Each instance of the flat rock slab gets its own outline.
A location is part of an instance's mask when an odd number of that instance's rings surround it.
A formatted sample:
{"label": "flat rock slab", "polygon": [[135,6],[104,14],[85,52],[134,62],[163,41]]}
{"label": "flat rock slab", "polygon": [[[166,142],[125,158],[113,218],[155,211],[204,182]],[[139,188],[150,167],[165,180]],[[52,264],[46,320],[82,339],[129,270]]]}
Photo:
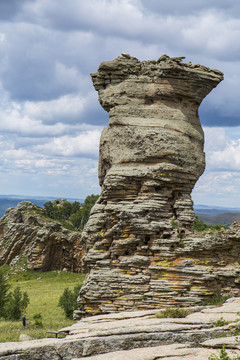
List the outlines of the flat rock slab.
{"label": "flat rock slab", "polygon": [[[71,360],[130,360],[159,360],[157,359],[166,360],[206,360],[211,355],[217,355],[218,351],[208,349],[198,348],[190,348],[183,345],[174,344],[172,345],[168,345],[149,348],[142,348],[125,351],[119,351],[88,357],[76,358]],[[239,355],[240,352],[236,352],[228,351],[228,355]]]}
{"label": "flat rock slab", "polygon": [[[230,323],[234,323],[240,320],[238,313],[240,310],[240,298],[232,298],[220,307],[215,307],[211,306],[203,308],[199,311],[196,311],[184,318],[156,318],[156,314],[161,310],[140,311],[130,312],[124,312],[113,314],[100,315],[86,318],[69,327],[63,329],[61,330],[69,332],[69,336],[66,338],[73,338],[77,339],[118,335],[130,335],[144,333],[165,333],[169,332],[173,333],[188,332],[188,334],[199,331],[199,333],[213,332],[216,333],[218,328],[214,326],[215,321],[222,319]],[[198,306],[195,310],[199,310]]]}
{"label": "flat rock slab", "polygon": [[[0,359],[9,360],[60,360],[84,359],[89,360],[122,360],[126,359],[149,360],[165,359],[172,360],[178,359],[189,360],[196,360],[207,359],[213,353],[217,354],[224,343],[229,351],[233,350],[240,355],[239,348],[235,336],[230,336],[232,330],[239,324],[240,298],[229,299],[222,307],[200,307],[192,308],[193,313],[183,318],[157,318],[155,314],[161,310],[140,311],[101,315],[85,318],[71,326],[61,329],[70,333],[63,339],[47,338],[43,339],[0,344]],[[231,322],[223,326],[215,326],[214,321],[221,319]]]}
{"label": "flat rock slab", "polygon": [[41,348],[44,346],[54,346],[61,340],[59,339],[48,338],[44,339],[30,340],[18,342],[8,342],[0,343],[0,358],[1,360],[1,356],[5,356],[10,354],[24,352],[30,350],[34,348]]}
{"label": "flat rock slab", "polygon": [[229,348],[231,348],[240,349],[239,342],[236,341],[236,336],[231,336],[227,337],[224,337],[213,339],[208,340],[204,341],[201,345],[205,347],[218,348],[222,347],[224,345]]}

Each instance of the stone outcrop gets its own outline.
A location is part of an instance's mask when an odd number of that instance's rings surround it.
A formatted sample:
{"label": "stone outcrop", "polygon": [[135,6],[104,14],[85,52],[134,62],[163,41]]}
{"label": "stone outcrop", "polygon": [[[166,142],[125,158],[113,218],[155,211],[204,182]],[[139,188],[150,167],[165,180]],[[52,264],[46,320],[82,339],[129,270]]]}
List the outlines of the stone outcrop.
{"label": "stone outcrop", "polygon": [[[99,179],[102,190],[98,201],[92,210],[90,218],[84,230],[82,238],[86,246],[86,254],[84,258],[84,267],[89,274],[80,292],[78,316],[84,315],[136,309],[154,308],[160,305],[191,304],[199,302],[198,295],[206,295],[220,288],[219,278],[222,268],[218,269],[217,275],[212,274],[211,266],[216,267],[216,257],[212,259],[212,252],[219,240],[214,237],[199,238],[191,233],[191,225],[195,217],[192,206],[191,192],[197,180],[204,170],[205,162],[203,149],[204,137],[198,115],[198,108],[203,98],[224,78],[220,71],[207,68],[198,64],[183,63],[181,58],[170,58],[165,54],[156,61],[141,61],[124,53],[114,60],[101,63],[97,72],[92,74],[93,84],[99,95],[99,100],[104,109],[109,112],[109,125],[103,130],[100,143]],[[206,260],[197,257],[201,251],[206,255]],[[214,289],[209,290],[209,284],[215,284]],[[224,248],[230,246],[227,239]]]}
{"label": "stone outcrop", "polygon": [[59,270],[78,272],[82,272],[81,259],[84,252],[81,240],[81,234],[76,232],[72,232],[66,229],[59,223],[43,216],[43,210],[30,202],[24,201],[18,204],[16,208],[8,208],[4,215],[0,220],[0,266],[7,264],[12,266],[18,263],[30,269],[42,271]]}
{"label": "stone outcrop", "polygon": [[[170,239],[158,239],[158,243],[153,244],[149,251],[153,251],[148,260],[147,254],[121,257],[117,265],[102,266],[104,258],[96,259],[96,268],[91,270],[82,288],[80,301],[84,304],[84,310],[75,311],[75,317],[77,318],[83,315],[100,312],[105,313],[136,309],[148,309],[169,306],[182,306],[201,305],[202,301],[216,295],[240,295],[240,279],[239,275],[240,269],[239,259],[240,251],[240,226],[236,223],[231,228],[217,232],[209,231],[205,234],[189,233],[182,238],[178,237],[178,229],[174,229]],[[129,243],[127,239],[122,239],[123,244]],[[100,256],[105,253],[99,252]]]}
{"label": "stone outcrop", "polygon": [[[168,231],[171,220],[175,219],[185,227],[189,227],[194,218],[190,194],[197,180],[204,170],[205,166],[205,159],[203,150],[204,138],[198,115],[198,108],[202,100],[223,78],[222,73],[196,64],[182,63],[182,58],[170,58],[164,54],[158,61],[140,61],[126,54],[113,60],[101,63],[97,73],[91,74],[94,86],[99,95],[99,100],[104,109],[109,112],[109,126],[103,130],[100,143],[99,180],[102,190],[99,206],[95,208],[96,226],[102,230],[112,228],[120,219],[124,224],[123,232],[127,226],[131,228],[134,233],[161,234],[164,230]],[[111,221],[98,217],[99,212],[107,214]],[[89,223],[89,234],[92,228]]]}
{"label": "stone outcrop", "polygon": [[190,314],[183,318],[157,318],[156,315],[160,310],[149,310],[102,315],[85,318],[70,327],[61,329],[69,334],[63,339],[46,339],[0,344],[0,358],[4,360],[80,360],[121,360],[125,359],[140,360],[207,360],[210,355],[219,354],[219,350],[225,343],[228,354],[240,355],[240,346],[235,335],[239,332],[240,322],[240,317],[238,313],[240,309],[240,298],[231,298],[221,307],[210,306],[190,308]]}

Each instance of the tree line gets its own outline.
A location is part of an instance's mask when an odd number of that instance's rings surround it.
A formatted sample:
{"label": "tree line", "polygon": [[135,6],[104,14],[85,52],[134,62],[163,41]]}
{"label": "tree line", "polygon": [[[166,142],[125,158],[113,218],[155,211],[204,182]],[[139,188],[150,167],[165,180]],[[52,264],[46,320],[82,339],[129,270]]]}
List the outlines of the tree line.
{"label": "tree line", "polygon": [[222,228],[226,229],[229,227],[221,224],[211,225],[209,225],[205,224],[200,218],[199,220],[197,215],[193,223],[193,230],[197,232],[202,232],[208,230],[213,230],[218,231],[222,229]]}

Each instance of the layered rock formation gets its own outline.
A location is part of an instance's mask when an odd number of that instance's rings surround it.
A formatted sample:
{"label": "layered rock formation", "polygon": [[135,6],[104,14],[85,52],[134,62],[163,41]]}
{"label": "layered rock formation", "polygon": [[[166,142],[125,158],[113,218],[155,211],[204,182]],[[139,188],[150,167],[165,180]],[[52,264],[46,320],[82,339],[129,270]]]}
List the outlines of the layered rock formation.
{"label": "layered rock formation", "polygon": [[[177,219],[182,226],[189,227],[194,218],[190,194],[195,183],[206,167],[203,149],[204,138],[198,115],[198,108],[202,100],[222,79],[222,73],[199,65],[185,64],[181,62],[182,58],[170,58],[164,54],[157,62],[151,61],[145,61],[141,62],[135,58],[125,55],[111,61],[101,63],[97,73],[91,74],[94,85],[99,94],[99,100],[104,109],[109,112],[109,126],[103,130],[100,145],[99,174],[99,181],[102,188],[99,211],[114,214],[113,223],[123,219],[125,229],[127,221],[135,233],[163,233],[172,219]],[[106,225],[98,216],[97,221],[102,230],[114,226],[110,223]]]}
{"label": "layered rock formation", "polygon": [[83,253],[83,248],[79,233],[70,231],[63,228],[61,224],[55,221],[51,221],[43,216],[43,210],[30,202],[23,201],[15,208],[10,208],[6,211],[4,216],[0,220],[0,266],[5,264],[14,265],[18,263],[28,267],[30,269],[42,271],[59,270],[78,272],[82,272],[81,260]]}
{"label": "layered rock formation", "polygon": [[[218,255],[212,258],[212,251],[219,247],[219,238],[212,237],[200,238],[190,233],[194,214],[192,207],[191,192],[195,183],[204,170],[205,164],[203,148],[204,138],[198,115],[198,108],[203,98],[224,78],[220,71],[207,68],[198,64],[183,63],[181,58],[170,58],[165,54],[156,61],[140,61],[133,57],[124,54],[114,60],[101,63],[97,72],[92,74],[93,83],[99,95],[99,100],[104,109],[109,112],[109,125],[103,130],[100,143],[99,180],[102,188],[101,195],[91,214],[82,236],[83,241],[86,245],[86,254],[84,258],[84,265],[89,274],[80,292],[78,316],[89,314],[137,309],[153,308],[167,304],[191,304],[200,301],[197,295],[206,296],[219,291],[225,280],[218,282],[222,268],[219,268]],[[229,248],[229,241],[224,237],[223,248]],[[225,261],[230,265],[235,259],[235,254]],[[211,266],[217,267],[217,271],[212,274]],[[227,271],[223,276],[231,277]]]}

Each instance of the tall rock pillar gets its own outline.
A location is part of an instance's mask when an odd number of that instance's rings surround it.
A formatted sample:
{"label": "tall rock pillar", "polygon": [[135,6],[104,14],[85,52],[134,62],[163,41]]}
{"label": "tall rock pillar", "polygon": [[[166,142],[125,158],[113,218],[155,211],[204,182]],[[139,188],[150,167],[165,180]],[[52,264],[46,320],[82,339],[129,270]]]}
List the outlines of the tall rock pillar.
{"label": "tall rock pillar", "polygon": [[91,74],[94,87],[98,91],[100,104],[109,114],[109,125],[103,130],[100,143],[99,179],[102,190],[99,200],[92,210],[90,218],[83,233],[83,240],[86,244],[85,267],[89,274],[81,291],[79,300],[83,313],[94,313],[124,310],[134,308],[145,308],[157,306],[155,300],[144,305],[144,293],[149,292],[149,284],[156,280],[152,298],[163,290],[154,277],[151,269],[162,257],[164,239],[172,239],[189,231],[194,218],[191,196],[192,189],[205,168],[204,137],[198,115],[198,108],[203,98],[222,80],[223,76],[220,71],[207,68],[198,64],[182,63],[182,57],[171,58],[164,54],[156,61],[141,61],[125,53],[114,60],[102,62],[97,72]]}

